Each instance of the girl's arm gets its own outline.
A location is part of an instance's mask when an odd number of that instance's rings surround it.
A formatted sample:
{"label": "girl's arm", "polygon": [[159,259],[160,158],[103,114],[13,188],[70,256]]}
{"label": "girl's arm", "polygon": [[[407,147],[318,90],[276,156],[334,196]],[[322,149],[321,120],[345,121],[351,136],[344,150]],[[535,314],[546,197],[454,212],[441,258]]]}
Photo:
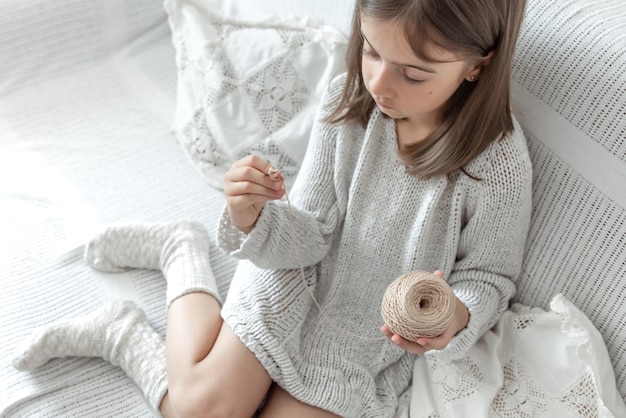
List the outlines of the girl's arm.
{"label": "girl's arm", "polygon": [[[283,195],[281,190],[272,189],[275,185],[270,176],[266,176],[268,163],[249,157],[235,164],[227,175],[227,179],[243,179],[245,172],[250,180],[246,186],[226,183],[227,207],[220,221],[218,240],[220,247],[236,257],[249,260],[263,268],[297,268],[314,264],[323,259],[330,247],[334,232],[344,216],[346,201],[345,183],[340,180],[349,168],[344,166],[335,167],[340,140],[339,127],[322,121],[329,111],[329,106],[341,91],[344,79],[334,80],[322,102],[313,129],[304,161],[292,190],[287,190],[291,205],[284,199],[280,201],[269,201]],[[235,196],[232,190],[246,190],[248,194]]]}
{"label": "girl's arm", "polygon": [[496,323],[507,308],[510,299],[515,291],[514,282],[521,271],[524,248],[530,222],[532,169],[524,141],[518,126],[517,133],[503,141],[493,145],[487,154],[478,158],[471,168],[484,168],[478,173],[469,169],[483,180],[477,181],[464,176],[462,189],[467,191],[464,198],[467,217],[458,237],[456,260],[446,272],[447,280],[457,297],[457,306],[454,319],[446,331],[440,336],[433,338],[418,338],[417,342],[410,342],[397,335],[392,334],[385,325],[381,330],[393,342],[407,351],[418,354],[431,350],[441,350],[439,354],[453,359],[462,357],[479,338]]}
{"label": "girl's arm", "polygon": [[532,167],[521,128],[516,124],[516,130],[507,138],[494,144],[476,164],[484,167],[479,176],[482,180],[477,182],[465,176],[462,180],[467,183],[469,207],[467,219],[458,238],[456,260],[447,278],[456,295],[469,310],[470,318],[466,328],[461,331],[441,353],[450,358],[462,357],[478,339],[497,322],[507,308],[515,292],[515,283],[522,269],[523,256],[530,223],[532,204]]}

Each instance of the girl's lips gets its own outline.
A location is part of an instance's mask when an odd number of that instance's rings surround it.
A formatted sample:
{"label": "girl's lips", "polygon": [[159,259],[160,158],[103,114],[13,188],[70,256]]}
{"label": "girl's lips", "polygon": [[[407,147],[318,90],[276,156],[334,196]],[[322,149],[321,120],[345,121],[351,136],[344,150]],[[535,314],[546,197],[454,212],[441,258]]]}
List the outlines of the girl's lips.
{"label": "girl's lips", "polygon": [[393,110],[393,107],[391,107],[387,105],[383,102],[378,100],[375,100],[376,104],[382,109],[385,110]]}

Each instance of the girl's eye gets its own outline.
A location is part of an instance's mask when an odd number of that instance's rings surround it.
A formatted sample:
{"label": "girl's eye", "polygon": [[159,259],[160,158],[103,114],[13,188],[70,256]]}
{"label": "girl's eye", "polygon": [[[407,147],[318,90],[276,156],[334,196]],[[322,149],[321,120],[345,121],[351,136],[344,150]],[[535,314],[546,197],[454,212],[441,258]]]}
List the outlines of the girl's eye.
{"label": "girl's eye", "polygon": [[372,58],[377,58],[378,56],[374,53],[370,51],[365,48],[363,48],[362,51],[362,56]]}
{"label": "girl's eye", "polygon": [[[420,79],[416,79],[410,76],[406,73],[406,70],[402,70],[399,66],[398,69],[401,73],[404,80],[412,84],[418,84],[424,82],[425,80]],[[371,51],[364,47],[362,49],[362,56],[371,59],[375,60],[380,58],[375,52]]]}
{"label": "girl's eye", "polygon": [[413,84],[418,84],[424,82],[425,80],[420,79],[416,79],[411,77],[405,73],[403,71],[403,77],[405,80],[406,81]]}

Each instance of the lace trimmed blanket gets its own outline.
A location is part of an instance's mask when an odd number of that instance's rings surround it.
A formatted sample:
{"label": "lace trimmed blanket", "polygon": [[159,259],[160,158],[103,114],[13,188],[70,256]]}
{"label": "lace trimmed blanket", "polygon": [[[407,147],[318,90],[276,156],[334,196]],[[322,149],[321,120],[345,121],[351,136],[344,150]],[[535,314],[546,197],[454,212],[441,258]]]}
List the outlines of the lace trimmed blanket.
{"label": "lace trimmed blanket", "polygon": [[483,337],[467,356],[456,360],[445,360],[433,353],[422,356],[415,363],[413,385],[410,403],[410,418],[476,417],[536,418],[543,417],[626,417],[626,407],[616,387],[614,374],[606,348],[601,336],[585,315],[560,294],[553,298],[549,311],[517,305],[508,310],[494,328]]}

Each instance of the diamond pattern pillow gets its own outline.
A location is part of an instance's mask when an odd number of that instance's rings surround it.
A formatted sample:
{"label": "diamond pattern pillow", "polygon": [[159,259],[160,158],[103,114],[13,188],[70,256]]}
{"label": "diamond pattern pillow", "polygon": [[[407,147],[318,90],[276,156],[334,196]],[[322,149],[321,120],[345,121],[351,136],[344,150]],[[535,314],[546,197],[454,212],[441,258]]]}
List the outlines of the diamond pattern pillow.
{"label": "diamond pattern pillow", "polygon": [[344,60],[347,43],[344,36],[329,28],[317,28],[302,20],[269,20],[250,22],[223,16],[203,0],[167,0],[164,5],[168,13],[178,68],[177,105],[175,128],[177,137],[193,162],[212,186],[222,188],[224,175],[233,162],[249,154],[259,155],[281,170],[289,187],[295,178],[304,155],[319,98],[332,78],[344,69]]}

